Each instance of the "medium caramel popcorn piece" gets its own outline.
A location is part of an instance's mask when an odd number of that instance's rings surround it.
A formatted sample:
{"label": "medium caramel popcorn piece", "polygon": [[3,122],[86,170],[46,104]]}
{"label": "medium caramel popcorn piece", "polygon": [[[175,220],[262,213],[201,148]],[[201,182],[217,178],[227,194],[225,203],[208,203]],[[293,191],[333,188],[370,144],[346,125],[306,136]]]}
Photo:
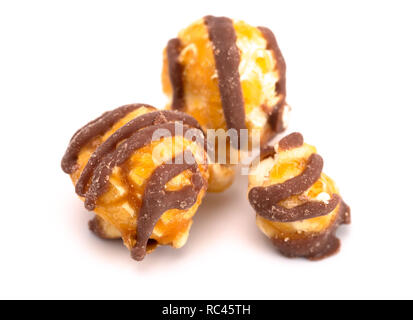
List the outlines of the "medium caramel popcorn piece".
{"label": "medium caramel popcorn piece", "polygon": [[[186,243],[194,214],[197,210],[206,192],[209,175],[207,153],[202,129],[193,117],[178,111],[158,111],[152,106],[141,104],[133,104],[121,107],[106,113],[77,131],[71,140],[62,161],[62,170],[69,174],[75,186],[76,192],[84,202],[87,209],[96,213],[96,217],[89,223],[90,229],[97,235],[103,238],[113,239],[121,237],[130,251],[133,258],[139,261],[159,245],[170,245],[178,249]],[[154,139],[156,132],[170,133]],[[192,138],[187,137],[189,131]]]}

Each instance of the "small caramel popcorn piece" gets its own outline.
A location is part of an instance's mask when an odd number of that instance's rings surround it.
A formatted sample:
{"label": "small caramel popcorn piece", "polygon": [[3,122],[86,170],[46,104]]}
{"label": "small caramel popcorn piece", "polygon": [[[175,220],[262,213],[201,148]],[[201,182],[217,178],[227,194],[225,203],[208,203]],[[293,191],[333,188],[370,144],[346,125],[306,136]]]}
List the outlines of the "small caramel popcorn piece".
{"label": "small caramel popcorn piece", "polygon": [[340,224],[350,224],[350,209],[341,198],[337,187],[332,179],[322,172],[323,166],[323,159],[317,153],[315,147],[304,143],[302,135],[298,133],[293,133],[281,140],[275,148],[268,147],[262,152],[260,161],[251,167],[249,175],[249,191],[248,195],[250,203],[257,213],[256,221],[259,228],[266,236],[270,238],[282,254],[291,257],[305,257],[312,260],[318,260],[336,253],[339,249],[340,242],[335,235],[336,230]]}

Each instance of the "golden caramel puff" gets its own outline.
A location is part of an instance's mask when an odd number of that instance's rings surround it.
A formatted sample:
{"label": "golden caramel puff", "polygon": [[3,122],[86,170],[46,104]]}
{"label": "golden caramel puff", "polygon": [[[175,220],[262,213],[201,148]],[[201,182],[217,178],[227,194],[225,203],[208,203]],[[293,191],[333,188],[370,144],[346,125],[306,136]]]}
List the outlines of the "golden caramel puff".
{"label": "golden caramel puff", "polygon": [[235,129],[238,133],[242,129],[247,129],[250,139],[254,128],[259,131],[263,145],[276,134],[284,130],[286,125],[288,107],[285,101],[286,93],[285,73],[286,69],[284,60],[273,33],[268,28],[251,26],[242,21],[234,21],[228,18],[208,16],[197,21],[179,33],[178,38],[170,40],[164,52],[164,59],[162,77],[163,88],[170,101],[167,108],[181,110],[196,118],[204,130],[211,129]]}
{"label": "golden caramel puff", "polygon": [[334,236],[339,224],[350,224],[350,209],[341,198],[337,187],[332,179],[322,172],[323,166],[323,159],[318,155],[315,147],[304,143],[302,135],[298,133],[293,133],[284,138],[274,147],[267,147],[261,153],[261,158],[259,162],[251,166],[249,177],[249,191],[248,195],[250,203],[257,213],[256,221],[259,228],[266,236],[270,238],[281,253],[289,257],[305,257],[312,260],[318,260],[338,252],[341,242]]}
{"label": "golden caramel puff", "polygon": [[201,128],[195,119],[188,115],[177,111],[158,111],[150,105],[133,104],[124,106],[106,113],[77,131],[71,140],[62,162],[62,169],[71,176],[77,193],[85,203],[87,209],[95,212],[96,216],[89,224],[90,229],[98,236],[109,239],[121,237],[135,260],[141,260],[158,245],[170,245],[178,249],[186,243],[193,217],[205,194],[209,175],[207,164],[207,152],[203,141],[204,137]]}
{"label": "golden caramel puff", "polygon": [[222,165],[213,163],[209,165],[209,177],[208,192],[217,193],[222,192],[231,186],[235,178],[236,173],[237,169],[236,166],[228,165]]}

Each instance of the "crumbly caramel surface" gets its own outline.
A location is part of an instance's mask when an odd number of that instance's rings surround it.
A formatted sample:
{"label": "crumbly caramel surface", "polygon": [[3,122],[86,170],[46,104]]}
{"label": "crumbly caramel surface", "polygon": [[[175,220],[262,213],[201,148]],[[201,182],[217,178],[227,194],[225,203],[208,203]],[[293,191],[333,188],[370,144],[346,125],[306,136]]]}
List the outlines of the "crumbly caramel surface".
{"label": "crumbly caramel surface", "polygon": [[[115,167],[109,179],[107,191],[98,198],[94,212],[107,223],[118,230],[121,235],[126,246],[130,249],[134,247],[136,240],[137,221],[144,191],[148,180],[156,168],[167,160],[182,152],[187,148],[191,150],[197,161],[204,163],[206,154],[203,148],[195,142],[187,140],[180,136],[163,138],[135,151],[129,159],[122,166]],[[187,210],[172,209],[165,212],[156,224],[150,239],[155,240],[157,244],[168,245],[178,248],[185,244],[192,222],[192,218],[201,202],[206,190],[201,190],[195,204]],[[96,138],[82,149],[78,158],[78,169],[71,176],[75,184],[94,150],[118,129],[134,118],[154,110],[143,107],[132,112],[119,121],[107,132],[102,136]],[[184,171],[166,184],[165,189],[169,191],[175,191],[191,183],[191,171]],[[200,164],[199,169],[203,177],[207,181],[209,176],[208,169]],[[152,250],[154,241],[150,243]]]}
{"label": "crumbly caramel surface", "polygon": [[[249,178],[249,187],[261,186],[265,186],[282,183],[301,174],[304,170],[309,157],[316,152],[316,148],[305,143],[302,147],[285,151],[281,150],[272,158],[267,158],[251,170]],[[327,229],[334,221],[337,215],[339,208],[339,204],[332,212],[324,216],[299,221],[283,223],[268,220],[257,215],[256,221],[258,226],[264,234],[271,238],[298,239],[307,236],[308,234],[321,232]],[[287,208],[291,208],[312,200],[328,202],[331,198],[333,194],[339,194],[338,189],[333,180],[323,173],[316,183],[303,193],[297,196],[291,196],[278,204]]]}
{"label": "crumbly caramel surface", "polygon": [[[204,129],[226,129],[226,125],[218,85],[218,76],[216,71],[212,44],[209,38],[207,28],[202,19],[197,21],[179,33],[182,49],[179,60],[183,67],[183,79],[185,94],[185,111],[195,117]],[[268,115],[265,109],[274,106],[278,101],[275,91],[275,86],[279,76],[276,66],[276,61],[272,52],[266,49],[267,44],[259,29],[251,26],[242,21],[234,21],[234,26],[237,38],[237,45],[240,50],[241,59],[239,69],[241,85],[245,103],[246,121],[247,129],[259,129],[264,137],[270,130],[268,123]],[[169,78],[167,57],[165,51],[162,78],[164,92],[172,100],[172,90]]]}

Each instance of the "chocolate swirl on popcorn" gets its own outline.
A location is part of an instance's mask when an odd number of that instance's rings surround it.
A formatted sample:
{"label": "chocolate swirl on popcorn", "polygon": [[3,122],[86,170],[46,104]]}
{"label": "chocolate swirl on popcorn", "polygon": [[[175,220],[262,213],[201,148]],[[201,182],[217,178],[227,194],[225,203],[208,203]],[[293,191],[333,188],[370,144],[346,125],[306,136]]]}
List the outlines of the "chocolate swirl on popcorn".
{"label": "chocolate swirl on popcorn", "polygon": [[[332,212],[340,202],[340,198],[337,194],[333,194],[331,198],[327,203],[316,201],[310,201],[292,208],[286,208],[278,203],[292,196],[299,195],[307,190],[320,178],[323,167],[323,158],[317,154],[312,154],[309,158],[305,169],[301,174],[282,183],[263,187],[263,186],[254,187],[250,190],[248,195],[251,205],[259,215],[268,220],[279,222],[292,222],[326,215]],[[279,146],[285,150],[298,147],[297,142],[301,141],[301,146],[303,142],[299,134],[293,134],[281,140]]]}
{"label": "chocolate swirl on popcorn", "polygon": [[104,134],[106,132],[117,122],[131,112],[142,107],[146,107],[155,110],[155,108],[149,105],[143,104],[128,104],[120,107],[112,111],[107,112],[96,119],[90,122],[75,133],[72,138],[61,163],[62,170],[66,173],[70,174],[77,170],[77,157],[82,147],[83,147],[94,138]]}
{"label": "chocolate swirl on popcorn", "polygon": [[[195,128],[199,130],[202,130],[197,121],[192,117],[183,113],[175,111],[161,110],[163,111],[156,111],[145,114],[132,120],[118,130],[96,149],[94,153],[92,154],[79,179],[76,186],[76,193],[80,196],[86,196],[85,189],[92,175],[98,164],[107,154],[112,152],[121,141],[130,137],[138,131],[146,127],[169,122],[180,121],[189,127]],[[156,127],[150,130],[156,130]]]}
{"label": "chocolate swirl on popcorn", "polygon": [[[344,202],[338,194],[333,194],[331,198],[327,203],[315,201],[310,201],[292,208],[287,208],[281,205],[280,202],[292,196],[298,196],[309,189],[321,177],[323,166],[323,160],[318,154],[312,154],[307,161],[306,167],[301,174],[282,183],[262,187],[253,187],[250,191],[248,195],[250,203],[255,210],[258,216],[270,221],[285,223],[303,220],[327,215],[335,212],[329,224],[322,230],[318,232],[309,232],[294,234],[292,238],[281,231],[274,232],[271,237],[273,243],[279,250],[284,255],[288,257],[305,257],[311,260],[319,260],[334,254],[340,249],[340,241],[335,235],[337,228],[342,224],[349,224],[351,219],[350,216],[350,209]],[[276,153],[302,147],[304,143],[301,133],[292,133],[281,140],[278,144],[277,152],[273,147],[266,147],[262,149],[261,161],[269,157],[274,157]]]}
{"label": "chocolate swirl on popcorn", "polygon": [[[169,137],[181,136],[196,142],[207,151],[207,147],[203,132],[197,121],[189,115],[176,111],[161,110],[148,112],[130,121],[115,132],[95,150],[82,172],[76,184],[76,192],[81,196],[85,197],[85,207],[89,210],[94,210],[98,199],[107,189],[110,176],[115,167],[119,167],[124,170],[124,165],[134,152],[154,141]],[[187,210],[195,204],[202,189],[206,189],[207,183],[203,178],[199,170],[199,166],[207,166],[205,162],[197,163],[193,154],[187,149],[181,154],[175,156],[171,163],[162,164],[156,168],[147,182],[140,207],[136,205],[134,209],[139,211],[137,226],[137,245],[132,251],[133,259],[142,260],[145,256],[148,240],[156,223],[165,211],[172,209]],[[157,109],[147,105],[136,104],[121,107],[110,112],[104,114],[81,129],[73,136],[62,162],[62,167],[65,172],[72,173],[77,169],[77,158],[81,148],[97,137],[104,134],[118,121],[134,110],[143,106],[155,110]],[[168,191],[164,188],[167,182],[187,170],[192,171],[191,184],[177,191]],[[183,163],[178,163],[177,159],[182,159]]]}
{"label": "chocolate swirl on popcorn", "polygon": [[119,144],[116,149],[104,156],[94,170],[88,190],[85,193],[85,206],[88,210],[92,210],[95,208],[97,199],[106,191],[110,176],[113,169],[117,166],[119,166],[129,159],[132,154],[137,150],[153,142],[153,136],[157,130],[164,130],[174,136],[179,134],[183,136],[190,130],[193,136],[197,137],[196,142],[203,141],[203,132],[197,129],[184,124],[170,122],[154,125],[141,129]]}

